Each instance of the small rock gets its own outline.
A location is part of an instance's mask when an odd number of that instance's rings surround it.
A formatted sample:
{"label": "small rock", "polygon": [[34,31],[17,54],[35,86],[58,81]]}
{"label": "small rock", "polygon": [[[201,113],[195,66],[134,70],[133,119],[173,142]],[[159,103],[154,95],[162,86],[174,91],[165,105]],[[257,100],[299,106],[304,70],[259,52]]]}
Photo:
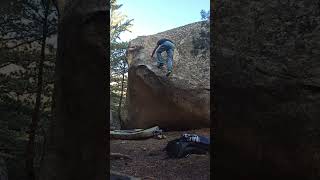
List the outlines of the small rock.
{"label": "small rock", "polygon": [[157,135],[154,137],[157,139],[165,139],[167,137],[165,135],[161,134]]}

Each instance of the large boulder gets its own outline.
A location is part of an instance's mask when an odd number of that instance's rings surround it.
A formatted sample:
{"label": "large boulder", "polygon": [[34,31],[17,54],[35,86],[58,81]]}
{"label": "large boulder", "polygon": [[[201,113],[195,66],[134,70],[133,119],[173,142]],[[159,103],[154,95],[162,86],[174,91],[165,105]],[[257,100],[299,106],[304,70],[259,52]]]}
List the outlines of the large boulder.
{"label": "large boulder", "polygon": [[216,2],[214,32],[215,51],[213,56],[216,60],[215,83],[215,102],[217,106],[214,125],[216,130],[215,143],[215,175],[226,178],[243,179],[260,179],[274,177],[279,177],[303,179],[319,179],[320,175],[320,85],[319,41],[320,37],[320,15],[316,0],[298,1],[242,1],[222,0]]}
{"label": "large boulder", "polygon": [[[128,119],[124,123],[125,128],[146,128],[157,125],[163,128],[173,129],[209,127],[210,122],[209,118],[210,89],[209,74],[210,68],[209,55],[209,27],[207,21],[201,21],[149,36],[142,36],[130,41],[127,54],[127,59],[129,64],[128,83]],[[162,38],[168,38],[174,41],[176,45],[174,55],[173,72],[169,77],[165,77],[166,69],[159,70],[156,66],[156,58],[151,59],[151,54],[156,45],[157,41]],[[166,58],[165,52],[163,57]]]}

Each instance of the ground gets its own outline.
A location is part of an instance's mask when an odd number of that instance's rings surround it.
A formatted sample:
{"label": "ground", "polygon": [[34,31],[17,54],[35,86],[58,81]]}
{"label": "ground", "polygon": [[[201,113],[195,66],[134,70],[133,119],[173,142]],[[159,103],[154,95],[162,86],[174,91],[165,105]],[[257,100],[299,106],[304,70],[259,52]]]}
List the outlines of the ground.
{"label": "ground", "polygon": [[[165,132],[166,139],[158,139],[152,138],[144,140],[110,140],[110,152],[128,155],[132,159],[115,159],[110,161],[110,167],[112,171],[115,171],[143,179],[144,180],[159,180],[157,179],[170,180],[206,180],[210,179],[210,155],[190,155],[189,157],[180,159],[166,159],[167,157],[166,152],[161,150],[166,146],[167,142],[180,137],[183,132],[181,131],[176,131],[172,132]],[[184,131],[188,133],[193,133],[210,137],[210,129],[202,129],[198,130]]]}

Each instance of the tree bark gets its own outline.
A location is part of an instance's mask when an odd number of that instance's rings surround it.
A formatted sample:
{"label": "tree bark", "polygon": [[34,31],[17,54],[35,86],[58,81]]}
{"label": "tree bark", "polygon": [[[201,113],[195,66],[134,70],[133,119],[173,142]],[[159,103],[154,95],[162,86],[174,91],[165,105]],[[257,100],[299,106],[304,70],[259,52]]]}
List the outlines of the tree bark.
{"label": "tree bark", "polygon": [[124,84],[125,72],[124,74],[125,65],[124,65],[122,74],[121,89],[121,93],[119,102],[118,111],[118,116],[120,124],[121,127],[119,128],[123,127],[123,122],[121,116],[121,110],[123,95],[124,88]]}
{"label": "tree bark", "polygon": [[27,178],[30,180],[35,180],[36,178],[34,166],[35,148],[35,140],[36,132],[40,118],[41,96],[43,89],[43,66],[45,59],[45,51],[47,35],[47,20],[49,8],[49,3],[48,0],[45,9],[45,15],[43,23],[42,41],[41,44],[41,56],[38,64],[37,83],[36,100],[32,117],[31,125],[30,123],[29,128],[29,140],[26,149],[26,168]]}
{"label": "tree bark", "polygon": [[8,171],[6,163],[4,159],[4,157],[3,159],[0,155],[0,180],[8,180]]}
{"label": "tree bark", "polygon": [[65,7],[59,7],[60,11],[57,58],[56,65],[55,80],[54,117],[51,122],[47,150],[40,176],[40,180],[86,180],[90,179],[95,180],[106,179],[107,173],[107,141],[106,132],[107,126],[106,119],[108,116],[108,106],[109,102],[107,98],[108,87],[107,78],[107,42],[106,37],[108,33],[106,28],[108,16],[106,1],[96,0],[71,0],[65,3],[58,2],[58,6],[65,4]]}

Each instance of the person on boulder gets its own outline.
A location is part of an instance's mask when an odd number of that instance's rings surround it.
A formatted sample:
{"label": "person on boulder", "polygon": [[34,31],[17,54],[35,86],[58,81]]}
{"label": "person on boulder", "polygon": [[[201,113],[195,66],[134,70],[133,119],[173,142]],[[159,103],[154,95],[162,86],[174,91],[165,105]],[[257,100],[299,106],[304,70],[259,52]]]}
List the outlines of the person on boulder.
{"label": "person on boulder", "polygon": [[162,68],[163,64],[163,59],[161,55],[162,52],[166,51],[167,55],[167,68],[168,72],[167,72],[166,76],[169,76],[171,73],[173,69],[173,55],[175,47],[175,46],[174,42],[169,39],[163,38],[164,39],[160,39],[157,43],[157,45],[154,49],[151,56],[152,59],[155,52],[157,53],[157,66],[159,69]]}

